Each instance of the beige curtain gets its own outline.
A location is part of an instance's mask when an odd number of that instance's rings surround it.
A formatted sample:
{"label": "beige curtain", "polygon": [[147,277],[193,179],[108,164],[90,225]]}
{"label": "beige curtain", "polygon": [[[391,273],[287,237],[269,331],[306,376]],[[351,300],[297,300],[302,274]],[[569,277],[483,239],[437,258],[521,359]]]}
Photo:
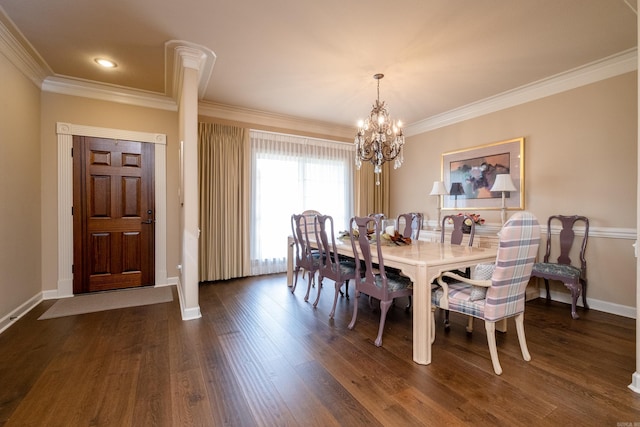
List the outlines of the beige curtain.
{"label": "beige curtain", "polygon": [[362,164],[361,169],[355,171],[354,187],[355,193],[355,211],[357,216],[366,216],[373,213],[384,213],[387,218],[390,214],[389,209],[390,202],[389,200],[390,174],[390,163],[388,162],[382,166],[382,172],[380,175],[380,185],[376,185],[376,180],[373,165],[368,162]]}
{"label": "beige curtain", "polygon": [[249,148],[249,130],[232,126],[209,123],[199,123],[199,141],[198,148],[200,199],[199,219],[201,232],[199,242],[199,281],[214,281],[249,275],[249,199],[250,195],[249,186],[250,167]]}

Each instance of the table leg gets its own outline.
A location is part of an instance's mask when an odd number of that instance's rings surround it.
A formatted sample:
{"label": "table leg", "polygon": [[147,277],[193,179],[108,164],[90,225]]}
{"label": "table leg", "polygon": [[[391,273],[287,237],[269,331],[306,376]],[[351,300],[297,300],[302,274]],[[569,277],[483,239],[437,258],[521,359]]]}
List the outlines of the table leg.
{"label": "table leg", "polygon": [[431,324],[431,287],[428,281],[427,266],[416,266],[417,270],[414,276],[413,297],[413,359],[416,363],[425,365],[431,363],[431,342],[430,338]]}
{"label": "table leg", "polygon": [[291,287],[293,284],[293,242],[291,237],[290,236],[287,240],[287,286]]}

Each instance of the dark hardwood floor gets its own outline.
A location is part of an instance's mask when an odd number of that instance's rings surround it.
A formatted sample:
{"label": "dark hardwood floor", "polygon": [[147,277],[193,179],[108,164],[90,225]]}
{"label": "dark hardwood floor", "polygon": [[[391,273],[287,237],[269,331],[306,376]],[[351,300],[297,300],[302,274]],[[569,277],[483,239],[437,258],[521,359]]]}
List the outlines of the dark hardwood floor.
{"label": "dark hardwood floor", "polygon": [[498,334],[498,349],[503,370],[501,377],[493,373],[483,323],[476,320],[473,335],[465,334],[466,319],[451,313],[452,326],[448,334],[443,331],[440,312],[431,365],[421,366],[412,362],[412,322],[402,300],[390,310],[381,349],[374,346],[380,310],[370,308],[367,298],[359,298],[360,315],[354,331],[347,329],[355,299],[339,298],[335,320],[328,319],[332,301],[332,282],[327,281],[318,309],[303,301],[306,283],[302,280],[295,294],[291,294],[282,274],[208,284],[200,287],[201,320],[181,321],[176,290],[173,302],[40,321],[36,320],[54,301],[43,302],[0,335],[0,426],[276,426],[280,425],[359,426],[473,425],[478,426],[614,426],[640,424],[640,396],[628,389],[635,366],[635,320],[595,311],[579,311],[581,319],[572,321],[568,305],[537,300],[526,303],[525,328],[532,361],[523,361],[512,319],[507,334]]}

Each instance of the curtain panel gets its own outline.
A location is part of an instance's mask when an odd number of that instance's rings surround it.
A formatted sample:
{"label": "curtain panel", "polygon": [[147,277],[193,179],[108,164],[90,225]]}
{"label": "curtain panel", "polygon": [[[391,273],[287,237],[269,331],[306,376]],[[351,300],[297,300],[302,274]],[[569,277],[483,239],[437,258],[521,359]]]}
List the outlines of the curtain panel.
{"label": "curtain panel", "polygon": [[363,162],[360,170],[356,170],[355,179],[355,211],[357,216],[365,216],[375,213],[384,213],[387,218],[390,214],[389,212],[390,200],[389,188],[390,186],[390,162],[387,162],[382,165],[382,172],[380,178],[380,185],[375,184],[374,166],[369,162]]}
{"label": "curtain panel", "polygon": [[248,276],[250,271],[249,264],[249,164],[249,129],[211,123],[199,123],[198,165],[200,193],[199,206],[200,237],[199,242],[199,281],[213,281]]}
{"label": "curtain panel", "polygon": [[351,144],[320,139],[251,130],[251,201],[252,199],[250,220],[251,228],[251,275],[266,274],[286,271],[286,244],[288,236],[292,235],[291,215],[306,210],[314,210],[333,216],[337,227],[344,231],[354,211],[354,151]]}

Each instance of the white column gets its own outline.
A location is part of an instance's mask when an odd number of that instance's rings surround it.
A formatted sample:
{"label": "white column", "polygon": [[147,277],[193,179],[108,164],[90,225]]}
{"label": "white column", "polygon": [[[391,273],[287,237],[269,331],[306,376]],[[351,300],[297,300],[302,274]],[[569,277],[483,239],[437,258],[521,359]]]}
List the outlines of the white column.
{"label": "white column", "polygon": [[199,269],[199,196],[198,173],[198,96],[199,74],[207,57],[206,53],[196,48],[189,46],[177,46],[175,50],[176,58],[181,66],[178,71],[180,76],[178,81],[180,88],[178,94],[179,133],[182,150],[183,167],[181,168],[183,175],[181,223],[182,246],[179,290],[181,299],[182,320],[188,320],[201,317],[198,295]]}

